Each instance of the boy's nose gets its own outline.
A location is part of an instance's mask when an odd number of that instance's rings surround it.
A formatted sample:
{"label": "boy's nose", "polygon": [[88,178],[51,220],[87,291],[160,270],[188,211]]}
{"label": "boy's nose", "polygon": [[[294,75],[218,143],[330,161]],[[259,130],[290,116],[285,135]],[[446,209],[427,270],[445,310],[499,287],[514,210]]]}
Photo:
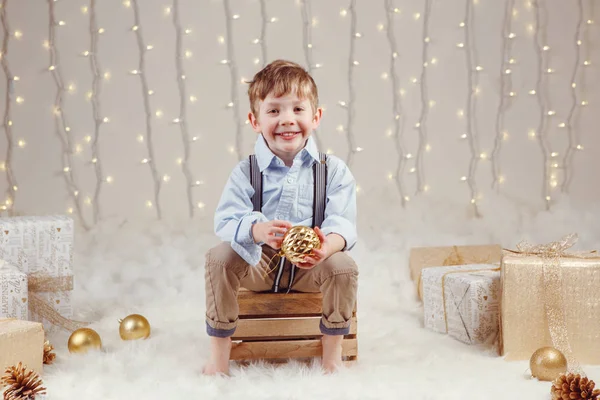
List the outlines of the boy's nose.
{"label": "boy's nose", "polygon": [[295,124],[295,120],[293,119],[291,115],[281,115],[281,117],[280,124],[284,126],[291,126]]}

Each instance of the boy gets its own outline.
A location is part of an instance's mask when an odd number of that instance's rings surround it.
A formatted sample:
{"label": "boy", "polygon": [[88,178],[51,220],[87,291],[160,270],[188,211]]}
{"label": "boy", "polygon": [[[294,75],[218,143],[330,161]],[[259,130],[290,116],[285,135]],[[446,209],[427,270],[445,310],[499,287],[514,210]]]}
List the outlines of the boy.
{"label": "boy", "polygon": [[[241,286],[254,291],[298,291],[323,293],[323,314],[320,324],[323,351],[322,366],[328,372],[332,372],[341,366],[342,336],[348,334],[351,316],[356,300],[358,269],[354,261],[346,254],[356,243],[356,201],[355,180],[344,162],[337,157],[320,155],[310,134],[319,126],[323,111],[318,106],[318,91],[312,78],[300,65],[278,59],[258,72],[250,83],[248,91],[251,110],[248,117],[254,131],[260,133],[255,144],[255,155],[241,162],[234,168],[225,187],[215,214],[215,233],[224,241],[206,254],[206,328],[211,341],[211,356],[204,370],[205,374],[228,374],[231,341],[238,319],[237,292]],[[314,228],[321,241],[321,248],[304,257],[304,262],[292,265],[284,258],[277,269],[268,263],[281,247],[283,236],[288,229],[296,225],[311,226],[313,222],[318,225]],[[316,184],[321,188],[325,206],[316,220],[313,212]],[[325,175],[315,181],[317,166],[326,172],[326,186],[322,185]]]}

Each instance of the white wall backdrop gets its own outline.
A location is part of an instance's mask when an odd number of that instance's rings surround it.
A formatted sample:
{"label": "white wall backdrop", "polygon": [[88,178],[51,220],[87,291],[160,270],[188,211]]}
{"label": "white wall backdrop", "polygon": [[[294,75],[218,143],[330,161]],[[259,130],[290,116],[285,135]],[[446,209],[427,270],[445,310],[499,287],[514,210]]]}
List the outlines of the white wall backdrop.
{"label": "white wall backdrop", "polygon": [[267,62],[280,57],[299,62],[311,71],[319,87],[325,117],[316,137],[320,147],[348,161],[358,181],[360,213],[377,213],[386,208],[399,210],[442,201],[457,204],[471,215],[491,213],[497,196],[535,210],[545,210],[566,193],[575,204],[589,204],[600,200],[599,184],[595,183],[600,165],[600,115],[599,7],[594,0],[362,0],[160,0],[3,0],[1,10],[3,35],[0,112],[4,121],[0,142],[0,187],[6,214],[71,213],[88,228],[104,218],[164,218],[211,217],[232,166],[252,151],[256,135],[245,122],[249,106],[244,82]]}

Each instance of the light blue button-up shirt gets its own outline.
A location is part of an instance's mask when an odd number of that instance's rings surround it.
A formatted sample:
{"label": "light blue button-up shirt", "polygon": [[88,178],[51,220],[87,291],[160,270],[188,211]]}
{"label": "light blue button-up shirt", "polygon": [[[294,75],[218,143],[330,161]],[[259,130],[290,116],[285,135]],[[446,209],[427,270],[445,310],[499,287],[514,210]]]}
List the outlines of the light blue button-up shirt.
{"label": "light blue button-up shirt", "polygon": [[[309,137],[306,146],[295,156],[292,167],[285,166],[284,162],[269,149],[262,135],[259,135],[255,145],[255,153],[258,165],[263,175],[263,201],[262,212],[253,211],[252,197],[254,193],[250,179],[250,163],[248,159],[239,162],[230,175],[222,194],[214,216],[214,226],[216,235],[223,241],[230,242],[233,249],[250,265],[258,265],[262,251],[261,243],[255,243],[251,230],[253,223],[270,221],[275,219],[288,221],[293,225],[312,226],[314,187],[313,164],[319,161],[319,154],[313,138]],[[346,243],[344,250],[351,250],[357,241],[356,220],[356,183],[351,171],[342,160],[332,155],[327,155],[327,196],[324,221],[320,227],[324,234],[335,233],[343,237]]]}

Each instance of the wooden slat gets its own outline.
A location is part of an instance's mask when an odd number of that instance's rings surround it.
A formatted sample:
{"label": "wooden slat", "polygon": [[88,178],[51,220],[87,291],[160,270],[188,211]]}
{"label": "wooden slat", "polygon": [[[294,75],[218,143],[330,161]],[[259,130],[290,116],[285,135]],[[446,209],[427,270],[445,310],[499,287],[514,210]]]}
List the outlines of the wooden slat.
{"label": "wooden slat", "polygon": [[[230,360],[236,360],[284,358],[318,357],[322,355],[322,346],[320,340],[291,340],[289,341],[276,341],[248,342],[234,343],[232,348]],[[342,345],[342,356],[357,356],[357,339],[344,339]]]}
{"label": "wooden slat", "polygon": [[[265,319],[244,319],[239,321],[236,331],[232,339],[237,340],[260,338],[269,338],[271,339],[295,337],[294,338],[321,336],[319,325],[320,317],[311,317],[307,318],[287,318]],[[351,321],[350,330],[350,334],[357,334],[357,320],[354,316]]]}
{"label": "wooden slat", "polygon": [[[293,292],[288,294],[284,293],[260,292],[253,292],[245,289],[241,289],[238,293],[239,315],[239,319],[262,317],[268,318],[273,317],[289,317],[318,316],[322,315],[322,293],[309,293]],[[355,306],[353,315],[356,315],[356,304]]]}
{"label": "wooden slat", "polygon": [[245,290],[240,290],[238,294],[239,312],[239,318],[246,318],[256,316],[263,316],[267,317],[274,316],[320,316],[322,313],[322,297],[321,293],[292,293],[288,294],[284,293],[258,293]]}

